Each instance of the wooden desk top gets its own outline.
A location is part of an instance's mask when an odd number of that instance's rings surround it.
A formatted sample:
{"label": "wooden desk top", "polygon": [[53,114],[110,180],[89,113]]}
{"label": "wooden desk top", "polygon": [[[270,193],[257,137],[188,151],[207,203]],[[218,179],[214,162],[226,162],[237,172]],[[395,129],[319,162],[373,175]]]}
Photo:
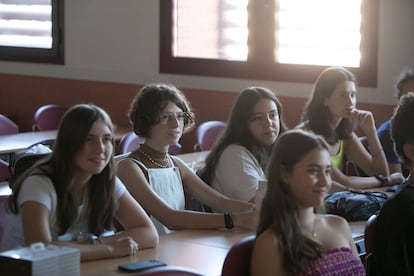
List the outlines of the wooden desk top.
{"label": "wooden desk top", "polygon": [[199,152],[194,152],[176,155],[178,157],[184,161],[189,166],[195,170],[196,170],[201,167],[205,164],[205,161],[210,151],[203,151]]}
{"label": "wooden desk top", "polygon": [[0,135],[0,153],[4,154],[5,153],[13,153],[17,151],[28,147],[33,144],[44,140],[55,139],[56,137],[56,130],[51,131],[31,132],[25,132],[9,135]]}
{"label": "wooden desk top", "polygon": [[[13,153],[17,151],[28,147],[31,145],[44,140],[55,139],[57,134],[57,130],[49,130],[51,131],[27,132],[23,132],[15,134],[9,135],[0,135],[0,154]],[[131,129],[128,127],[118,127],[115,132],[114,137],[117,142]]]}
{"label": "wooden desk top", "polygon": [[120,264],[152,259],[157,259],[164,262],[168,265],[189,267],[205,275],[210,275],[217,276],[221,274],[222,265],[230,247],[242,238],[252,234],[250,231],[238,229],[233,231],[223,230],[180,230],[160,237],[160,243],[157,248],[144,250],[139,251],[135,256],[121,258],[102,260],[81,263],[81,275],[126,275],[117,269]]}
{"label": "wooden desk top", "polygon": [[[230,248],[241,239],[255,233],[251,231],[240,229],[235,229],[231,230],[182,230],[176,231],[170,234],[160,236],[160,242],[157,248],[144,250],[139,251],[135,256],[86,262],[81,263],[81,275],[125,275],[125,273],[118,270],[118,265],[125,263],[129,263],[152,259],[156,259],[165,262],[167,265],[188,267],[205,275],[212,275],[216,276],[220,275],[224,260]],[[361,222],[351,222],[351,229],[358,232],[365,227],[365,221]],[[360,240],[360,235],[356,233],[354,240]]]}
{"label": "wooden desk top", "polygon": [[9,196],[12,192],[10,188],[9,187],[8,182],[0,182],[0,196]]}

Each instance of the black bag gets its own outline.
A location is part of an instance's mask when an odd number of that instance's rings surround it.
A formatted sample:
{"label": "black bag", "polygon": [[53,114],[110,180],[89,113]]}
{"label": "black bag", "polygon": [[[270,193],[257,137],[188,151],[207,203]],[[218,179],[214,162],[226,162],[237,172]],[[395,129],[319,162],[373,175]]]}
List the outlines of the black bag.
{"label": "black bag", "polygon": [[381,208],[384,203],[388,198],[387,194],[380,192],[375,192],[355,190],[350,190],[346,191],[336,192],[325,197],[324,202],[326,212],[331,214],[335,214],[345,218],[347,221],[351,221],[366,220],[373,214],[378,214]]}
{"label": "black bag", "polygon": [[52,151],[54,140],[46,140],[34,144],[25,149],[16,152],[12,158],[9,164],[9,170],[10,174],[9,181],[9,186],[11,189],[14,183],[25,171],[29,169],[38,161],[49,155]]}

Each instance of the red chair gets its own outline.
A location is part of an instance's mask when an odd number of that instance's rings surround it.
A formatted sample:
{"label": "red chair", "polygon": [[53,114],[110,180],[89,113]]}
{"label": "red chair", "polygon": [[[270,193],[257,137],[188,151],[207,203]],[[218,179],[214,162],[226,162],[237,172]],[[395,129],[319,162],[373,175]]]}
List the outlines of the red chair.
{"label": "red chair", "polygon": [[18,125],[11,120],[7,117],[1,114],[0,115],[0,135],[13,134],[15,134],[19,132],[19,130]]}
{"label": "red chair", "polygon": [[[117,154],[122,154],[130,152],[138,148],[143,143],[145,139],[135,134],[134,131],[129,131],[131,132],[126,133],[121,139],[118,146]],[[177,145],[170,146],[169,149],[169,153],[172,155],[176,155],[181,153],[182,146],[179,144],[175,144]]]}
{"label": "red chair", "polygon": [[0,182],[3,182],[8,181],[9,177],[10,177],[10,173],[8,167],[9,164],[5,161],[1,159],[0,160]]}
{"label": "red chair", "polygon": [[373,253],[374,249],[374,233],[377,220],[377,215],[373,214],[375,215],[370,216],[370,217],[367,221],[367,223],[364,232],[364,240],[366,252],[367,254],[372,253]]}
{"label": "red chair", "polygon": [[196,134],[197,134],[197,144],[194,145],[194,151],[203,151],[210,150],[219,136],[223,132],[227,125],[225,122],[221,121],[207,121],[202,123],[198,126]]}
{"label": "red chair", "polygon": [[9,195],[0,195],[0,248],[1,246],[1,239],[3,232],[4,225],[6,213],[6,207]]}
{"label": "red chair", "polygon": [[377,222],[378,215],[373,214],[367,221],[364,232],[364,241],[366,253],[365,258],[365,263],[366,271],[367,275],[376,275],[376,271],[375,258],[373,254],[374,252],[375,246],[374,242],[375,236],[374,237],[375,231],[375,229]]}
{"label": "red chair", "polygon": [[34,131],[38,131],[53,130],[58,129],[60,121],[64,114],[68,108],[54,104],[49,104],[41,106],[37,109],[34,115],[32,130]]}
{"label": "red chair", "polygon": [[141,137],[136,135],[133,131],[129,131],[131,132],[126,133],[121,139],[118,146],[118,154],[121,154],[130,152],[136,149],[144,142],[144,138]]}
{"label": "red chair", "polygon": [[147,276],[201,276],[203,275],[189,268],[178,266],[160,266],[162,267],[158,267],[145,270],[134,275]]}
{"label": "red chair", "polygon": [[255,240],[256,236],[252,235],[242,239],[232,246],[225,259],[223,264],[221,276],[231,276],[235,275],[240,276],[250,276],[250,271],[251,259]]}

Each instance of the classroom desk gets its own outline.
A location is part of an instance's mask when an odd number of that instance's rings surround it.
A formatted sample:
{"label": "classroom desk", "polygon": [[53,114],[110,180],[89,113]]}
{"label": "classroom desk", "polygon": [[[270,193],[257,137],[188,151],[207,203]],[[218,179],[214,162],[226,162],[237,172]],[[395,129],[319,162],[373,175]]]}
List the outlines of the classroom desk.
{"label": "classroom desk", "polygon": [[0,196],[9,196],[12,192],[9,186],[7,181],[5,182],[0,182]]}
{"label": "classroom desk", "polygon": [[[15,134],[7,135],[0,135],[0,154],[11,154],[19,150],[29,147],[29,146],[38,142],[51,139],[55,139],[57,134],[57,130],[49,130],[51,131],[28,132],[23,132]],[[123,135],[130,131],[130,127],[120,127],[116,129],[114,136],[115,140],[118,141],[123,137]]]}
{"label": "classroom desk", "polygon": [[128,257],[86,262],[81,263],[81,275],[125,275],[125,272],[118,271],[117,267],[120,264],[152,259],[157,259],[164,262],[168,265],[188,267],[205,275],[211,275],[215,276],[220,275],[223,263],[228,251],[234,243],[247,236],[253,234],[251,231],[239,229],[231,230],[181,230],[168,234],[160,236],[160,242],[157,248],[138,251],[137,255]]}
{"label": "classroom desk", "polygon": [[198,168],[202,167],[205,163],[205,161],[210,151],[202,151],[198,152],[194,152],[176,155],[181,159],[189,166],[194,170],[196,171]]}
{"label": "classroom desk", "polygon": [[[176,231],[170,234],[160,236],[160,242],[157,248],[142,250],[138,252],[135,256],[86,262],[81,263],[81,275],[125,275],[124,272],[118,271],[117,267],[121,264],[134,262],[152,259],[156,259],[164,262],[168,265],[188,267],[205,275],[220,275],[224,260],[231,246],[241,239],[255,233],[251,231],[240,229],[235,229],[231,230],[182,230]],[[356,222],[352,228],[360,230],[365,222]],[[359,237],[358,233],[355,238]]]}

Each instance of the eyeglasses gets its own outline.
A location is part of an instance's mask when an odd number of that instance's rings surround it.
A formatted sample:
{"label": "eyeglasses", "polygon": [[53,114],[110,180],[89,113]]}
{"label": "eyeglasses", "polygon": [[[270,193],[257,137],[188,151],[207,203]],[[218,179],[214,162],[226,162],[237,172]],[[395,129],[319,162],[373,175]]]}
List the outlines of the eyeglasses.
{"label": "eyeglasses", "polygon": [[181,124],[187,123],[189,119],[189,114],[185,112],[180,112],[176,113],[162,113],[159,118],[160,123],[163,124],[167,124],[172,122],[175,120],[176,120]]}
{"label": "eyeglasses", "polygon": [[251,122],[263,123],[269,121],[267,120],[275,121],[279,121],[279,115],[277,110],[274,110],[267,113],[256,113],[252,114],[249,120]]}

